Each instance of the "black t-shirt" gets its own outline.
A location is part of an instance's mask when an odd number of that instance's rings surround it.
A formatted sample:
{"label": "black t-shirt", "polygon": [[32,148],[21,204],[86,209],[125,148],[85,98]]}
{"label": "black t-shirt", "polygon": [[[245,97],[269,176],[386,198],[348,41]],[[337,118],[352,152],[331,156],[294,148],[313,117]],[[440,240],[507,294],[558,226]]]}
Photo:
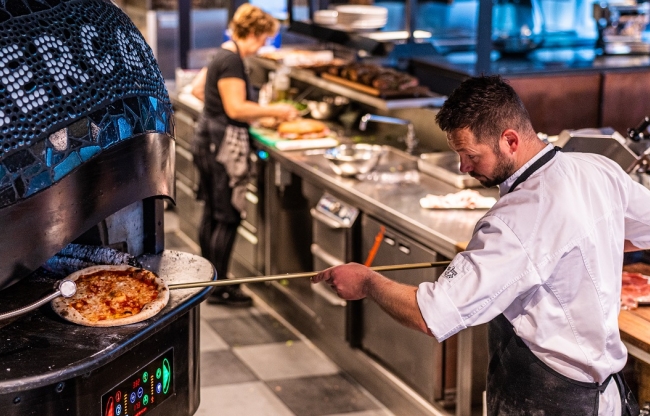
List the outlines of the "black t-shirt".
{"label": "black t-shirt", "polygon": [[244,80],[246,84],[246,99],[250,99],[248,91],[249,83],[245,70],[244,63],[239,54],[233,52],[226,49],[220,48],[214,56],[207,69],[205,91],[204,114],[209,118],[221,121],[225,124],[230,124],[243,127],[248,127],[247,123],[235,120],[228,117],[224,111],[223,102],[219,92],[217,84],[220,79],[227,78],[238,78]]}

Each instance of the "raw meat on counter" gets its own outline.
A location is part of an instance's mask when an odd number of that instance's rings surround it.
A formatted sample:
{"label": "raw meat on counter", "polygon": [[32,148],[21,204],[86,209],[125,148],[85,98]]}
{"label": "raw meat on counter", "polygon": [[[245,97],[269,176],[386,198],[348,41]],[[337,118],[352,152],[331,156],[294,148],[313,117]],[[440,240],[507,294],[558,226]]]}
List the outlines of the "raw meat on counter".
{"label": "raw meat on counter", "polygon": [[404,90],[410,88],[417,87],[419,83],[418,79],[408,74],[374,64],[354,63],[341,66],[331,66],[327,72],[332,75],[375,88],[381,90]]}
{"label": "raw meat on counter", "polygon": [[621,301],[621,308],[628,310],[637,308],[642,303],[646,303],[650,302],[650,284],[648,278],[640,273],[623,271],[622,276]]}

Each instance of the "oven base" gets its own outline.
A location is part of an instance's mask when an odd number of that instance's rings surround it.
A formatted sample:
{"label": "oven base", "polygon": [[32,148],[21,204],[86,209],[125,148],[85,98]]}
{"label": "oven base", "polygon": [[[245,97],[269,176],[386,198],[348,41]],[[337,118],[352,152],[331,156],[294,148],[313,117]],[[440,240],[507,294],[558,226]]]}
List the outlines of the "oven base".
{"label": "oven base", "polygon": [[[50,385],[23,391],[17,386],[16,391],[0,394],[0,413],[6,416],[49,415],[84,416],[112,416],[116,413],[102,408],[102,396],[124,381],[128,379],[153,360],[173,348],[172,394],[155,407],[140,414],[144,416],[180,415],[194,415],[200,403],[199,372],[199,306],[197,305],[157,332],[149,335],[143,340],[133,339],[140,343],[125,353],[90,372],[73,378],[63,379]],[[121,412],[122,416],[136,416],[128,413]],[[62,371],[64,377],[67,372]]]}

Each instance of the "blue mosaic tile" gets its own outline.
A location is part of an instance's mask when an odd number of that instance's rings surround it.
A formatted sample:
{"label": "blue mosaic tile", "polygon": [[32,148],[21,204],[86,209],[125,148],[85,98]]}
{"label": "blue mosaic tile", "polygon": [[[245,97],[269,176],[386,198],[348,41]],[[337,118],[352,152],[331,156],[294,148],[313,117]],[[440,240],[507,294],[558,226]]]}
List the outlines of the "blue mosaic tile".
{"label": "blue mosaic tile", "polygon": [[101,129],[99,136],[99,143],[102,148],[106,148],[115,143],[119,140],[118,134],[116,129],[112,122],[111,122]]}
{"label": "blue mosaic tile", "polygon": [[47,148],[46,151],[45,160],[46,164],[48,167],[52,167],[53,165],[53,152],[54,152],[52,148]]}
{"label": "blue mosaic tile", "polygon": [[[133,132],[131,126],[125,117],[120,117],[117,121],[120,140],[123,140],[128,138],[132,136]],[[161,129],[157,131],[164,131],[164,129]]]}
{"label": "blue mosaic tile", "polygon": [[0,183],[1,183],[3,179],[8,172],[7,171],[3,165],[0,165]]}
{"label": "blue mosaic tile", "polygon": [[34,177],[29,181],[29,185],[25,194],[25,196],[29,196],[35,193],[52,185],[52,181],[51,176],[49,171],[45,171]]}
{"label": "blue mosaic tile", "polygon": [[56,166],[55,166],[53,170],[54,174],[54,181],[57,181],[70,172],[75,168],[81,164],[81,160],[79,156],[76,152],[73,152],[64,160]]}
{"label": "blue mosaic tile", "polygon": [[42,166],[39,162],[23,170],[21,176],[26,179],[30,178],[38,173],[39,173],[42,168]]}
{"label": "blue mosaic tile", "polygon": [[101,147],[97,146],[86,146],[88,147],[84,147],[79,150],[79,154],[83,162],[87,161],[88,160],[101,151]]}
{"label": "blue mosaic tile", "polygon": [[158,101],[157,99],[153,97],[149,97],[149,100],[154,110],[157,110],[158,105]]}

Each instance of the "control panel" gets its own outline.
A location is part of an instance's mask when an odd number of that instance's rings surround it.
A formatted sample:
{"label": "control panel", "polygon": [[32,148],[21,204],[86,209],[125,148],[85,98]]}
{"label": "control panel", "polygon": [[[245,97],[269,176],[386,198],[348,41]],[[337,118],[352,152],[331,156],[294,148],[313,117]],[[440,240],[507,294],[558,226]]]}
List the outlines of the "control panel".
{"label": "control panel", "polygon": [[340,223],[346,227],[351,227],[356,220],[359,213],[358,209],[328,194],[324,194],[320,199],[315,209],[328,217]]}
{"label": "control panel", "polygon": [[142,416],[160,404],[174,393],[173,378],[173,347],[121,382],[102,396],[102,416]]}

